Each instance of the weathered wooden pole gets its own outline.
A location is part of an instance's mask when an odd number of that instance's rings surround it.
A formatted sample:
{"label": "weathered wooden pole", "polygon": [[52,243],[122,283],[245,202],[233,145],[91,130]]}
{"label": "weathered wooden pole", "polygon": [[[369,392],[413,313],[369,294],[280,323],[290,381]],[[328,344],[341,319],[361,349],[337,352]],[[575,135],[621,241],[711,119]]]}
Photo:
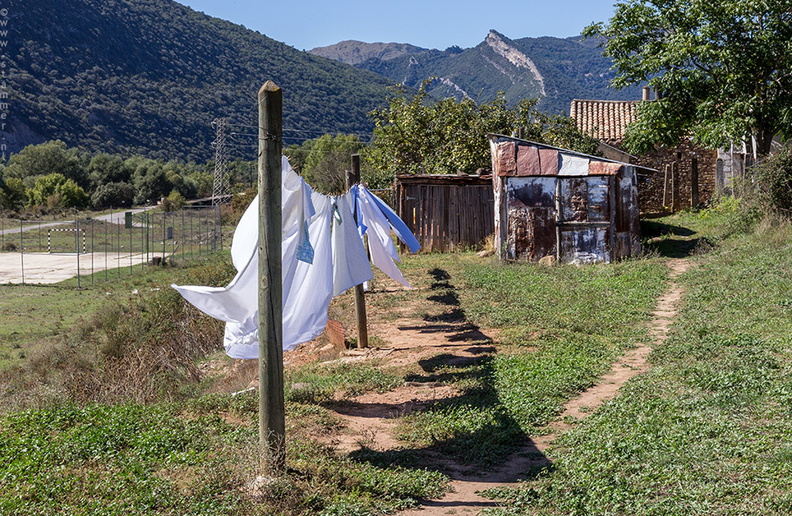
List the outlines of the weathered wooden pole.
{"label": "weathered wooden pole", "polygon": [[694,157],[691,162],[690,185],[691,183],[691,209],[697,209],[699,202],[699,187],[698,160]]}
{"label": "weathered wooden pole", "polygon": [[[355,285],[354,291],[355,295],[355,304],[357,319],[357,327],[358,333],[357,348],[368,348],[367,318],[364,292],[363,285]],[[348,191],[354,184],[360,183],[360,156],[357,154],[352,154],[352,169],[347,171],[346,180],[346,187]]]}
{"label": "weathered wooden pole", "polygon": [[262,465],[267,473],[279,473],[285,469],[285,430],[282,345],[283,341],[282,320],[282,262],[281,251],[282,233],[281,178],[282,130],[282,91],[273,81],[267,81],[258,92],[259,140],[258,171],[259,217],[258,276],[259,280],[258,308],[259,316],[259,435]]}

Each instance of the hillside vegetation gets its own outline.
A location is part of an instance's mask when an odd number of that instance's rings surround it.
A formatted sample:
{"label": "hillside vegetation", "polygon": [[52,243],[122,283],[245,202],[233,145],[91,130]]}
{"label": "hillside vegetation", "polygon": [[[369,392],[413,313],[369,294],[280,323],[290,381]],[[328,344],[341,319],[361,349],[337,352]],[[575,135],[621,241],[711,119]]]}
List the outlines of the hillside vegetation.
{"label": "hillside vegetation", "polygon": [[[26,145],[60,138],[69,145],[116,153],[132,153],[160,159],[204,162],[213,156],[211,121],[218,117],[230,117],[235,123],[255,123],[257,91],[266,80],[274,80],[284,90],[284,127],[288,136],[299,141],[329,132],[368,133],[372,126],[365,114],[384,103],[389,79],[305,53],[246,28],[201,14],[171,0],[77,0],[66,2],[51,0],[11,1],[8,44],[5,55],[9,96],[8,123],[5,135],[11,152],[19,151]],[[236,158],[255,158],[256,137],[240,137]]]}

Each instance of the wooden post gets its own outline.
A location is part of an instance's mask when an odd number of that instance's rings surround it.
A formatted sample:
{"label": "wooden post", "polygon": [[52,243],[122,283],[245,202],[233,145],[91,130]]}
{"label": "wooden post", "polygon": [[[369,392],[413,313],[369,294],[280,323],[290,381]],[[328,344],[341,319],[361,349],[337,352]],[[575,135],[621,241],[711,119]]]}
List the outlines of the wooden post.
{"label": "wooden post", "polygon": [[281,245],[282,240],[281,201],[282,168],[281,164],[282,144],[282,91],[273,81],[267,81],[258,92],[259,140],[258,171],[259,217],[258,270],[259,286],[258,302],[259,316],[259,436],[262,465],[265,472],[276,474],[285,470],[285,431],[282,345],[283,341],[282,320],[282,268]]}
{"label": "wooden post", "polygon": [[[358,333],[357,348],[368,348],[367,318],[365,300],[363,285],[355,285],[354,291],[355,295],[355,304],[357,319],[357,327]],[[355,184],[360,182],[360,156],[357,154],[352,154],[352,167],[351,171],[347,171],[346,180],[347,191]],[[355,221],[357,224],[357,216]]]}
{"label": "wooden post", "polygon": [[75,211],[75,248],[77,260],[77,276],[78,288],[81,288],[80,263],[79,238],[79,219],[78,221],[76,210]]}
{"label": "wooden post", "polygon": [[692,158],[691,167],[690,184],[691,182],[691,209],[696,209],[699,203],[699,188],[698,167],[698,161],[696,157]]}
{"label": "wooden post", "polygon": [[679,184],[681,168],[681,153],[677,153],[677,157],[672,166],[672,189],[671,194],[672,212],[675,213],[680,210],[680,184]]}

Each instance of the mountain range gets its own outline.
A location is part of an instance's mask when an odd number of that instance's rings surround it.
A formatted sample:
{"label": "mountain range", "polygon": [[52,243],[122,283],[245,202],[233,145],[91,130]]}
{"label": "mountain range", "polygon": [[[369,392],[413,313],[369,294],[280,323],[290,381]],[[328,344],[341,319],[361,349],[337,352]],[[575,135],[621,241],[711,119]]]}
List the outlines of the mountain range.
{"label": "mountain range", "polygon": [[367,43],[356,41],[344,41],[334,45],[312,49],[311,54],[322,56],[382,75],[410,87],[417,88],[425,79],[435,78],[428,90],[430,95],[440,98],[451,96],[459,99],[467,97],[479,102],[491,101],[500,91],[511,105],[523,98],[539,98],[538,109],[550,113],[568,113],[571,100],[575,98],[584,99],[619,100],[640,99],[640,87],[634,87],[619,91],[608,87],[612,78],[611,61],[603,56],[597,42],[579,37],[565,38],[543,37],[512,40],[492,29],[478,46],[466,49],[451,47],[443,51],[396,43]]}
{"label": "mountain range", "polygon": [[330,133],[360,134],[366,140],[373,125],[367,113],[386,104],[390,86],[399,83],[415,88],[427,77],[437,77],[430,91],[435,96],[469,97],[479,101],[491,100],[501,90],[511,104],[524,97],[541,97],[540,109],[553,112],[567,111],[571,98],[638,98],[639,93],[627,90],[619,92],[607,88],[610,64],[592,42],[571,38],[528,38],[512,40],[492,30],[476,48],[425,49],[406,44],[348,42],[304,52],[236,24],[202,14],[171,0],[6,0],[8,18],[0,33],[0,65],[3,71],[0,108],[6,125],[0,125],[0,138],[6,152],[17,152],[26,145],[58,138],[73,147],[166,159],[205,161],[214,157],[212,120],[227,116],[232,123],[231,158],[255,159],[256,152],[256,93],[266,80],[274,80],[284,91],[284,145]]}

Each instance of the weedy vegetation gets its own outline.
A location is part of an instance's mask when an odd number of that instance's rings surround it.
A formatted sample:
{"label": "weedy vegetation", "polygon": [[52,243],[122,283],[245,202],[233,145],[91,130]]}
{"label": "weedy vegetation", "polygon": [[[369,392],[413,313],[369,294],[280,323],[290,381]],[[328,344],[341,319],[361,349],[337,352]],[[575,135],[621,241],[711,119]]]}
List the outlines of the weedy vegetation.
{"label": "weedy vegetation", "polygon": [[505,508],[487,514],[789,514],[792,509],[792,460],[792,424],[790,371],[792,367],[792,318],[789,313],[792,296],[792,229],[786,221],[758,222],[751,212],[741,218],[733,200],[701,213],[680,215],[659,221],[673,227],[691,228],[691,238],[711,229],[707,237],[718,244],[695,258],[696,266],[679,278],[686,292],[679,317],[668,340],[650,354],[651,370],[628,383],[619,397],[603,406],[561,439],[551,456],[553,467],[517,490],[495,490],[489,494],[504,501]]}
{"label": "weedy vegetation", "polygon": [[[257,392],[244,390],[233,395],[221,386],[232,363],[219,352],[223,326],[189,307],[167,284],[225,284],[233,273],[226,257],[168,268],[154,268],[144,276],[116,278],[78,290],[68,283],[54,287],[2,286],[0,315],[15,331],[0,375],[0,512],[11,514],[264,514],[379,515],[410,507],[449,489],[441,463],[453,461],[479,473],[505,461],[516,448],[548,430],[567,400],[597,381],[625,350],[649,338],[647,326],[657,298],[667,286],[666,256],[688,256],[697,266],[680,278],[687,291],[680,317],[667,342],[653,351],[650,371],[628,383],[619,397],[592,412],[549,451],[550,464],[517,489],[489,492],[502,505],[499,514],[784,514],[792,510],[792,431],[790,368],[792,230],[783,223],[768,224],[730,202],[705,211],[646,222],[647,256],[614,264],[582,267],[501,264],[468,254],[405,256],[402,269],[417,290],[393,290],[378,277],[368,298],[372,321],[388,324],[400,318],[453,325],[475,355],[462,361],[445,349],[412,365],[393,367],[385,360],[316,362],[286,368],[287,472],[279,477],[261,477],[257,447]],[[345,426],[335,409],[358,395],[402,388],[406,382],[452,386],[454,395],[423,405],[399,417],[395,432],[402,445],[384,452],[365,447],[345,455],[322,443]],[[330,314],[346,324],[355,319],[350,296],[336,299]],[[48,316],[33,326],[20,316],[29,306]]]}

